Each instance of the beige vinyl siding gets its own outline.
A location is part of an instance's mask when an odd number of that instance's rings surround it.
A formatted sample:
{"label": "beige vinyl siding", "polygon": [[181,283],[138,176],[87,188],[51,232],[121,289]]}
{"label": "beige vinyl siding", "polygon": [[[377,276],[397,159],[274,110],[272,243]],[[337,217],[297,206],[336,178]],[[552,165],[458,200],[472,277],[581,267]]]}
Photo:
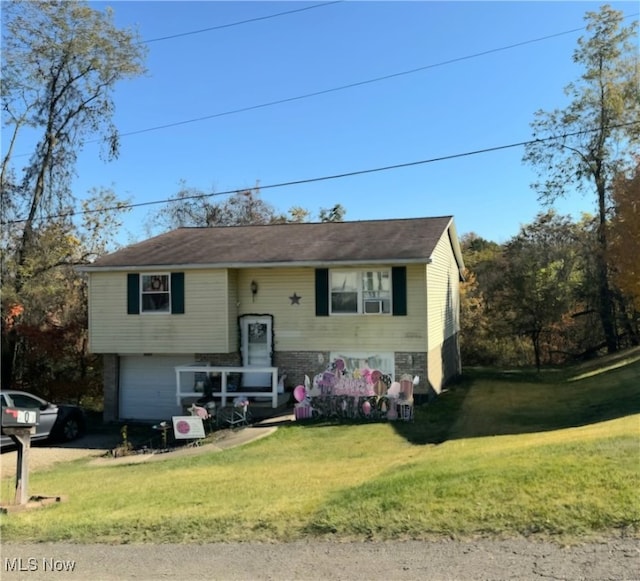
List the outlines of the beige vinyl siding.
{"label": "beige vinyl siding", "polygon": [[444,376],[443,351],[443,346],[441,343],[427,353],[427,375],[428,383],[437,394],[441,393],[445,379]]}
{"label": "beige vinyl siding", "polygon": [[[295,268],[251,269],[239,271],[238,275],[240,314],[269,314],[274,316],[275,351],[385,350],[390,351],[426,351],[426,321],[425,274],[424,265],[409,265],[407,269],[407,296],[408,316],[376,315],[337,315],[315,317],[315,268]],[[250,291],[250,284],[253,279],[259,286],[254,301]],[[295,293],[301,298],[298,305],[292,304],[290,297]]]}
{"label": "beige vinyl siding", "polygon": [[459,321],[458,317],[459,305],[459,273],[447,231],[445,231],[437,244],[432,257],[432,261],[427,267],[428,341],[428,350],[431,350],[459,331]]}
{"label": "beige vinyl siding", "polygon": [[[408,265],[407,270],[407,316],[377,315],[334,315],[326,317],[315,317],[315,268],[305,267],[222,270],[185,270],[185,315],[153,314],[127,315],[127,273],[90,273],[90,339],[92,352],[99,353],[138,354],[145,353],[236,353],[239,343],[238,316],[250,314],[274,316],[275,351],[427,351],[427,329],[426,274],[424,265]],[[258,284],[258,291],[254,298],[250,288],[252,280]],[[295,292],[300,298],[299,304],[293,304],[290,298]]]}
{"label": "beige vinyl siding", "polygon": [[121,354],[164,353],[229,352],[228,282],[226,270],[185,270],[185,313],[180,315],[160,314],[149,314],[127,315],[127,272],[108,273],[96,272],[90,274],[90,347],[93,353],[117,353]]}
{"label": "beige vinyl siding", "polygon": [[459,271],[449,238],[448,232],[444,232],[434,250],[431,263],[427,265],[428,345],[428,359],[427,372],[429,383],[436,393],[440,393],[443,385],[452,375],[448,359],[452,355],[445,352],[445,344],[451,343],[451,339],[459,332]]}

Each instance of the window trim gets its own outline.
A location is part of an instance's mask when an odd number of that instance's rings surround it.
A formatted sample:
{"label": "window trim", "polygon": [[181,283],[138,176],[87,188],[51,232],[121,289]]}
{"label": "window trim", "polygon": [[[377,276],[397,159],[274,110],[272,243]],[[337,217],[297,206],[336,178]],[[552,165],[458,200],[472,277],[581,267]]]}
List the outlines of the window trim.
{"label": "window trim", "polygon": [[[179,271],[177,272],[170,272],[170,311],[160,311],[156,312],[150,311],[145,311],[144,314],[158,314],[185,315],[185,276],[184,272]],[[141,315],[141,275],[146,274],[155,274],[152,272],[131,272],[127,273],[126,288],[127,315]]]}
{"label": "window trim", "polygon": [[[172,277],[170,272],[143,272],[145,273],[139,273],[139,313],[142,315],[150,315],[154,316],[159,315],[171,315],[173,303],[172,296],[173,291],[172,286]],[[143,297],[155,294],[166,294],[168,298],[168,309],[164,310],[145,310]],[[166,277],[168,290],[164,291],[144,291],[144,277]]]}
{"label": "window trim", "polygon": [[[394,314],[393,309],[393,275],[391,267],[368,267],[363,268],[328,268],[328,316],[391,316]],[[357,288],[357,311],[347,312],[334,312],[332,299],[333,295],[332,286],[332,278],[335,273],[353,273],[357,274],[357,280],[356,284]],[[389,285],[388,298],[384,297],[371,299],[373,298],[364,298],[363,280],[365,272],[379,272],[386,273]],[[388,301],[388,312],[381,311],[373,313],[367,313],[365,310],[365,300],[373,300]]]}

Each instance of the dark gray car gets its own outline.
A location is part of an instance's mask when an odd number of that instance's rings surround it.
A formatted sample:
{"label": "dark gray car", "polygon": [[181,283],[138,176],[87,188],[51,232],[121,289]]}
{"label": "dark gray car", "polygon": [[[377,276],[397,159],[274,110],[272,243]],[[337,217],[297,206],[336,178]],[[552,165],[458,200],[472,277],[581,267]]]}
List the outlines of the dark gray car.
{"label": "dark gray car", "polygon": [[[84,433],[86,427],[85,414],[81,407],[73,405],[60,405],[49,402],[37,396],[26,392],[13,390],[5,390],[0,393],[1,406],[3,411],[5,407],[13,407],[23,409],[40,410],[39,422],[36,428],[36,433],[32,435],[32,441],[50,439],[61,441],[72,441]],[[0,447],[14,446],[14,441],[8,436],[2,434],[0,438]]]}

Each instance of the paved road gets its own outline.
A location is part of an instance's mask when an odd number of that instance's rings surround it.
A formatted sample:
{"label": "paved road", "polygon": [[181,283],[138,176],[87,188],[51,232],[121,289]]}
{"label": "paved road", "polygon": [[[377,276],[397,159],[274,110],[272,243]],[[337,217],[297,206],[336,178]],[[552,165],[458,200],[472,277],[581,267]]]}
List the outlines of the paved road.
{"label": "paved road", "polygon": [[568,547],[522,540],[456,542],[447,540],[438,542],[338,543],[321,542],[274,544],[136,545],[6,544],[0,548],[1,568],[0,575],[3,581],[72,580],[113,581],[173,579],[232,581],[342,580],[357,581],[481,581],[547,581],[551,580],[582,581],[640,581],[640,546],[637,540],[623,539]]}
{"label": "paved road", "polygon": [[[276,544],[137,545],[22,544],[4,543],[0,546],[0,580],[5,581],[71,580],[92,581],[155,581],[159,579],[176,579],[230,581],[316,581],[329,579],[339,581],[531,581],[640,581],[640,542],[636,539],[620,539],[567,547],[519,539],[515,540],[483,540],[464,542],[445,540],[436,542],[340,543],[319,542]],[[88,437],[75,443],[55,448],[36,448],[32,457],[33,469],[44,469],[53,463],[83,456],[98,456],[114,444]],[[225,441],[224,445],[240,445],[244,440],[267,435],[271,430],[256,430],[256,434],[249,430]],[[3,453],[1,459],[3,476],[8,477],[15,465],[14,453]]]}

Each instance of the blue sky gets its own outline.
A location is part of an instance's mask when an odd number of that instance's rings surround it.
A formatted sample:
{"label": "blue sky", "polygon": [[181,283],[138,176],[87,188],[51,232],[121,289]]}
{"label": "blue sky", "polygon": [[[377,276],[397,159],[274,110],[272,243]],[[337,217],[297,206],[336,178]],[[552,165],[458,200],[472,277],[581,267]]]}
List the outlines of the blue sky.
{"label": "blue sky", "polygon": [[[189,187],[218,192],[269,185],[439,158],[530,140],[530,124],[537,109],[549,110],[566,105],[563,88],[580,75],[571,58],[582,30],[502,50],[494,50],[583,27],[585,12],[599,10],[599,2],[373,2],[345,1],[268,19],[148,43],[147,76],[120,83],[115,91],[115,121],[121,134],[221,114],[217,117],[122,137],[119,160],[107,164],[99,159],[97,143],[88,143],[79,158],[74,190],[80,198],[92,187],[110,187],[136,204],[173,197],[184,180]],[[339,202],[347,209],[345,220],[355,220],[454,215],[459,233],[473,232],[501,243],[517,233],[521,224],[531,222],[541,208],[530,186],[535,177],[532,169],[522,164],[523,148],[515,148],[327,181],[262,190],[262,198],[283,212],[296,204],[316,213]],[[176,35],[321,4],[308,2],[120,2],[90,2],[94,8],[113,7],[117,26],[136,26],[143,41]],[[145,206],[129,213],[120,240],[126,242],[146,238],[149,214],[161,206]],[[417,72],[235,114],[228,112],[327,90],[425,67]],[[594,209],[592,198],[571,196],[557,205],[558,211],[575,215]],[[638,13],[638,2],[611,2],[627,14]]]}

